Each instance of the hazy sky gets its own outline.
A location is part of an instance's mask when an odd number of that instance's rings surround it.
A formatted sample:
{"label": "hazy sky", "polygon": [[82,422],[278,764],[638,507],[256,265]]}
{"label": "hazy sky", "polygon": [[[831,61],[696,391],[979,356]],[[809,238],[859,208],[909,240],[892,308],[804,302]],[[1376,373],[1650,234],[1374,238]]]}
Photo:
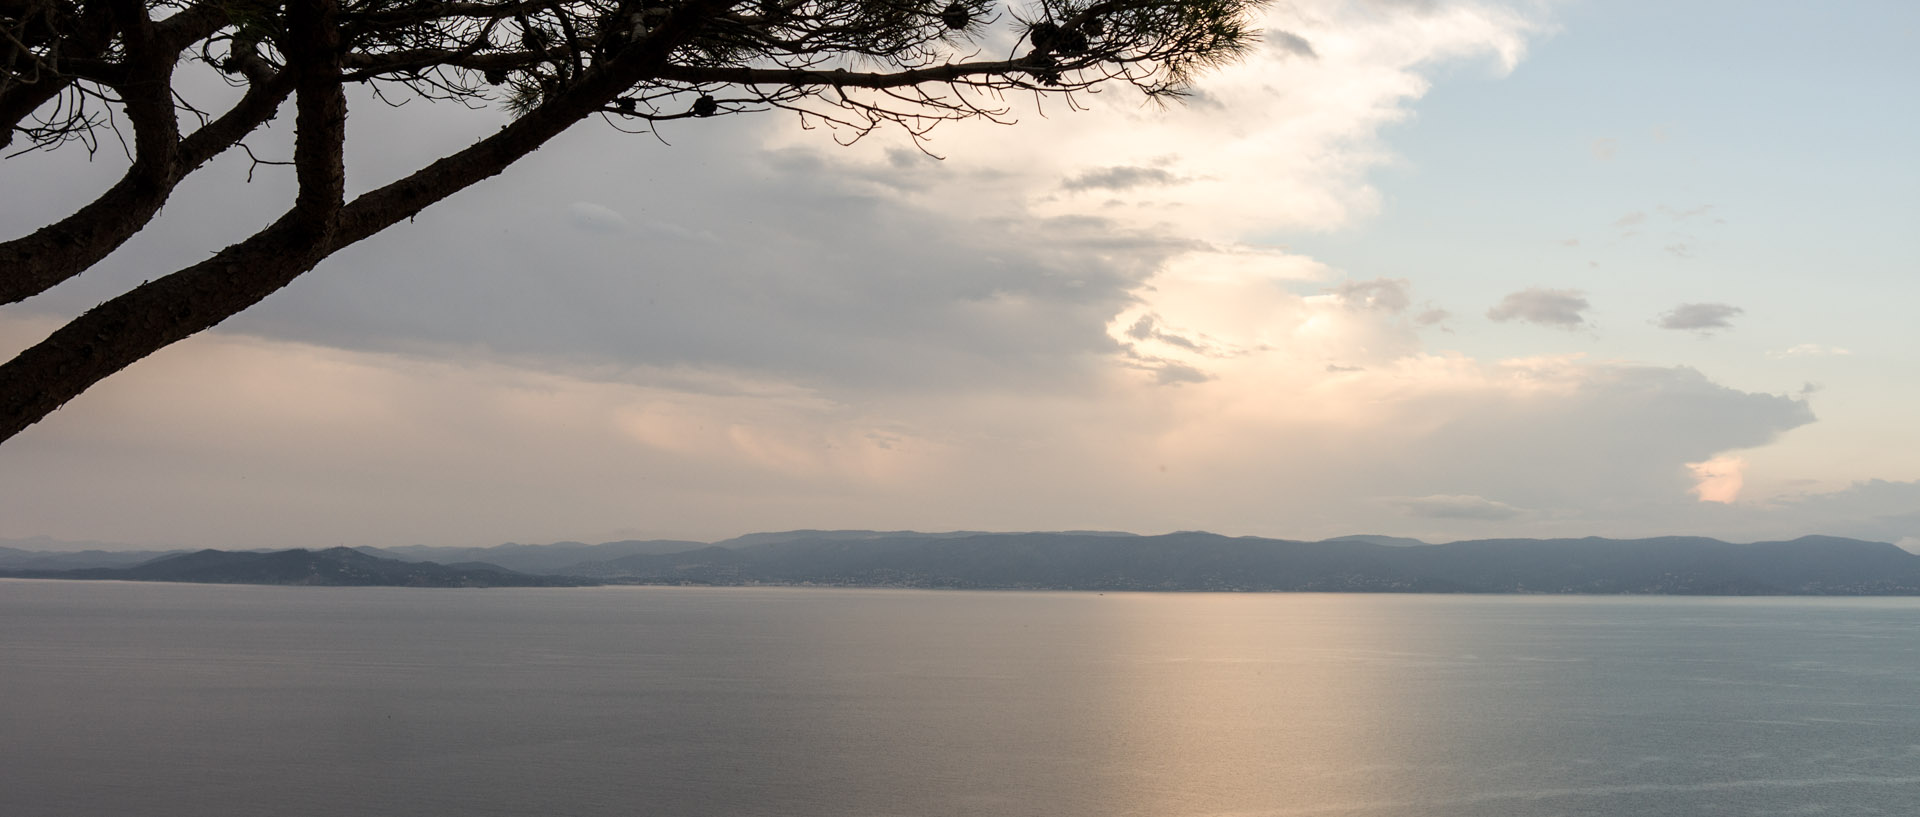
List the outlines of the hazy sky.
{"label": "hazy sky", "polygon": [[[662,141],[587,123],[499,177],[336,257],[249,313],[131,367],[0,448],[0,536],[197,546],[457,545],[662,537],[716,539],[750,531],[801,527],[1178,530],[1309,538],[1364,532],[1428,537],[1701,534],[1743,540],[1832,532],[1920,546],[1920,227],[1920,4],[1894,3],[1299,1],[1272,5],[1266,46],[1245,63],[1205,77],[1189,105],[1161,111],[1118,89],[1086,99],[1087,112],[1010,97],[1021,124],[944,126],[923,155],[893,134],[845,147],[781,114],[666,124]],[[187,264],[256,229],[288,202],[288,180],[227,157],[181,189],[158,222],[102,267],[48,294],[0,310],[0,352],[12,353],[118,289]],[[361,99],[350,118],[349,178],[364,191],[498,127],[503,114],[415,104],[393,111]],[[63,214],[118,176],[124,159],[72,152],[0,162],[0,234],[19,235]]]}

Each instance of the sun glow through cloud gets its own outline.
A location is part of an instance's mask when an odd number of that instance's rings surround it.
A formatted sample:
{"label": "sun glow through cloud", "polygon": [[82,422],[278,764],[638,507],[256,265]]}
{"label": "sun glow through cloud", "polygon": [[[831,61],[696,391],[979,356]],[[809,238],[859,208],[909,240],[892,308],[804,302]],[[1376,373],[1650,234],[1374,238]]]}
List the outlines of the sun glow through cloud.
{"label": "sun glow through cloud", "polygon": [[1740,456],[1724,455],[1702,462],[1688,463],[1687,468],[1696,481],[1693,491],[1701,502],[1731,504],[1737,500],[1744,484],[1743,474],[1748,462]]}

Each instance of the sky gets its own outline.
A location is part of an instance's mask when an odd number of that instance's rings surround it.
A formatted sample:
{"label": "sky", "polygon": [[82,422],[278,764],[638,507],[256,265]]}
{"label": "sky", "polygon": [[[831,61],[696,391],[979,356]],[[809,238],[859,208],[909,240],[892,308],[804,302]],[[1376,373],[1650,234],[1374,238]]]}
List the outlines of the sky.
{"label": "sky", "polygon": [[[1118,87],[1067,105],[1008,97],[1014,124],[948,123],[923,147],[886,132],[850,146],[777,113],[666,123],[657,139],[587,122],[503,174],[339,255],[248,312],[128,368],[0,447],[0,536],[157,547],[289,547],[718,538],[792,528],[1175,531],[1314,539],[1362,532],[1424,538],[1705,535],[1740,541],[1842,534],[1920,548],[1920,330],[1910,313],[1920,299],[1919,6],[1909,3],[1298,1],[1269,6],[1264,44],[1242,63],[1202,76],[1186,104],[1159,108]],[[107,262],[49,293],[0,309],[0,354],[25,348],[86,307],[246,236],[291,201],[286,175],[229,155],[184,184],[155,223]],[[355,99],[349,122],[349,187],[369,190],[499,127],[505,112]],[[118,177],[123,157],[69,150],[0,161],[0,235],[20,235],[68,212]]]}

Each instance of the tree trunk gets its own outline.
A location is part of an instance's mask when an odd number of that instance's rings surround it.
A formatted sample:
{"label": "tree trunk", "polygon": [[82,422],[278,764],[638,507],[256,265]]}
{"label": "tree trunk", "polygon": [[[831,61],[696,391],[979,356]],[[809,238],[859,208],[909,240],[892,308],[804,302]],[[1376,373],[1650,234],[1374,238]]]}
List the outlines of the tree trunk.
{"label": "tree trunk", "polygon": [[199,264],[142,285],[83,314],[41,342],[0,367],[0,440],[7,439],[61,406],[93,384],[161,348],[210,327],[265,298],[317,264],[326,251],[326,228],[303,213],[291,212],[265,230]]}

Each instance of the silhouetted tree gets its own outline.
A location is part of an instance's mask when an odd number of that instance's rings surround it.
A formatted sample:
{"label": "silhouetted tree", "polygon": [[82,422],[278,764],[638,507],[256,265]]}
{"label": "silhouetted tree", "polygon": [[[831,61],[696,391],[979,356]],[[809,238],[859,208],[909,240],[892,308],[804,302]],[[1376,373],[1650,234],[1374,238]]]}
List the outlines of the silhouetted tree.
{"label": "silhouetted tree", "polygon": [[[1128,83],[1154,97],[1177,96],[1196,70],[1236,58],[1254,38],[1247,14],[1260,0],[1042,0],[1016,8],[997,8],[991,0],[0,0],[0,147],[14,157],[119,137],[132,160],[122,179],[64,219],[0,246],[0,304],[16,303],[80,274],[105,258],[151,221],[182,180],[260,128],[293,100],[295,197],[290,207],[262,230],[197,264],[156,276],[80,316],[0,368],[0,441],[12,437],[104,377],[255,304],[330,256],[503,169],[590,116],[636,124],[783,108],[850,141],[881,127],[898,126],[918,139],[940,122],[973,117],[1006,122],[1006,91],[1065,96],[1105,83]],[[366,83],[385,100],[402,95],[458,103],[504,103],[517,117],[505,128],[385,186],[346,201],[343,156],[348,83]],[[215,70],[242,92],[225,110],[198,110],[177,90],[185,74]],[[1015,44],[1005,55],[985,59],[979,42],[998,25],[1012,28]]]}

